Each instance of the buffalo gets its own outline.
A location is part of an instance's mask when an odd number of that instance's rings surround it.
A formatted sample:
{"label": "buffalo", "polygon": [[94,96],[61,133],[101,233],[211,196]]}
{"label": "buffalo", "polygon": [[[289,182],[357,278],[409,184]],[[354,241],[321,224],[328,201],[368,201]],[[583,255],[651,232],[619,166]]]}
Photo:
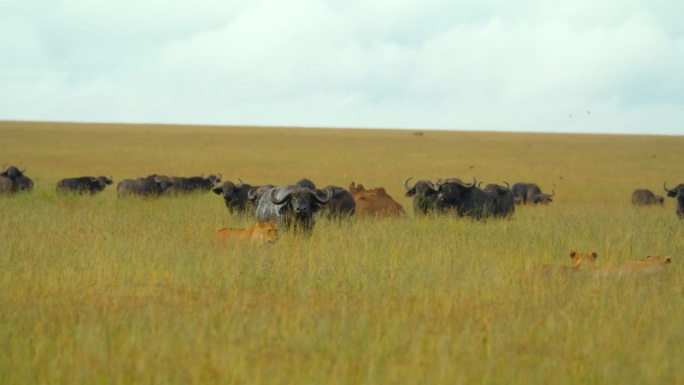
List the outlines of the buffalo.
{"label": "buffalo", "polygon": [[20,168],[10,165],[4,165],[0,174],[0,193],[9,193],[9,194],[22,191],[30,191],[33,187],[33,181],[24,175],[25,167]]}
{"label": "buffalo", "polygon": [[492,214],[496,217],[505,217],[510,216],[514,213],[515,207],[514,197],[509,184],[505,182],[506,186],[505,188],[497,184],[489,184],[485,186],[484,191],[490,194],[491,199],[494,201],[492,206],[493,210]]}
{"label": "buffalo", "polygon": [[476,186],[477,181],[474,177],[472,184],[467,184],[457,178],[449,178],[444,180],[440,180],[436,185],[438,193],[437,198],[437,210],[454,211],[457,216],[471,217],[475,219],[480,219],[494,215],[495,209],[495,203],[492,195]]}
{"label": "buffalo", "polygon": [[[212,190],[214,193],[223,197],[226,206],[230,213],[240,213],[248,211],[254,213],[256,208],[256,202],[258,198],[257,193],[261,193],[267,189],[276,187],[272,185],[260,186],[253,186],[243,182],[238,178],[239,183],[237,184],[231,181],[226,181],[221,184],[216,184]],[[251,190],[254,190],[253,200],[248,197]]]}
{"label": "buffalo", "polygon": [[155,175],[151,175],[145,178],[129,179],[125,179],[119,182],[117,186],[117,193],[119,197],[134,195],[149,197],[158,197],[160,196],[169,189],[173,187],[173,179],[167,176]]}
{"label": "buffalo", "polygon": [[66,178],[59,181],[56,185],[56,193],[76,193],[81,195],[88,193],[92,195],[96,194],[104,190],[107,185],[111,185],[113,181],[111,177],[101,176],[97,177],[88,176],[72,178]]}
{"label": "buffalo", "polygon": [[631,195],[631,203],[635,205],[652,205],[657,204],[664,205],[664,197],[655,194],[651,191],[647,189],[635,189]]}
{"label": "buffalo", "polygon": [[215,185],[220,183],[222,175],[220,173],[217,175],[208,175],[206,178],[203,173],[199,176],[189,177],[172,177],[174,190],[177,193],[190,193],[200,191],[210,191]]}
{"label": "buffalo", "polygon": [[295,184],[296,186],[308,188],[312,190],[315,190],[316,188],[315,184],[309,179],[305,178],[304,178],[300,180]]}
{"label": "buffalo", "polygon": [[405,215],[403,207],[390,196],[383,187],[374,188],[367,191],[361,183],[357,185],[353,181],[348,189],[354,200],[356,206],[355,213],[355,217],[373,217],[382,218]]}
{"label": "buffalo", "polygon": [[314,227],[316,214],[322,205],[328,204],[331,200],[334,193],[332,188],[326,189],[326,196],[322,198],[317,195],[315,191],[309,188],[292,185],[277,187],[272,188],[258,198],[256,210],[256,218],[258,222],[264,222],[275,220],[280,231],[286,231],[291,229],[295,231],[310,234]]}
{"label": "buffalo", "polygon": [[406,191],[405,196],[408,197],[413,197],[413,202],[414,214],[419,215],[425,215],[433,213],[437,210],[437,201],[438,191],[434,184],[428,180],[419,180],[411,187],[409,187],[408,182],[413,177],[410,177],[404,181],[404,186]]}
{"label": "buffalo", "polygon": [[320,197],[325,197],[328,190],[333,189],[333,194],[329,203],[321,207],[319,214],[333,219],[349,218],[355,214],[356,208],[356,203],[351,193],[347,190],[338,186],[329,185],[322,189],[316,189],[315,192]]}
{"label": "buffalo", "polygon": [[514,199],[516,203],[528,204],[528,202],[536,204],[548,204],[553,201],[551,198],[556,195],[554,190],[552,190],[552,194],[547,194],[543,193],[539,186],[534,183],[515,183],[511,189],[514,195]]}
{"label": "buffalo", "polygon": [[664,182],[663,187],[666,192],[668,197],[676,198],[676,213],[680,219],[684,219],[684,183],[679,184],[672,189],[668,189],[666,186],[666,182]]}
{"label": "buffalo", "polygon": [[326,194],[328,189],[332,188],[334,192],[331,200],[327,205],[322,206],[318,214],[329,218],[336,219],[353,216],[356,208],[356,204],[353,197],[349,191],[339,186],[328,185],[323,189],[316,189],[314,182],[307,178],[303,178],[294,185],[314,190],[319,197],[324,197]]}

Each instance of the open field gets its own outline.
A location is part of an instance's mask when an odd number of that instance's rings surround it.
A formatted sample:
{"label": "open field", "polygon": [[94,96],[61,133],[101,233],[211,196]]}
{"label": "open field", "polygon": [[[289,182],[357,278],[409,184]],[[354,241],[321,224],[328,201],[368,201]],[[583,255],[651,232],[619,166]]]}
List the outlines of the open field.
{"label": "open field", "polygon": [[[25,166],[36,187],[32,193],[0,198],[0,352],[0,384],[155,383],[383,384],[388,383],[463,384],[537,383],[542,384],[684,384],[684,278],[684,223],[675,216],[673,198],[666,198],[665,207],[635,208],[628,201],[634,188],[647,188],[663,196],[662,183],[684,183],[683,137],[479,133],[426,131],[419,137],[411,131],[237,127],[110,125],[0,122],[0,162]],[[320,219],[310,239],[284,236],[272,247],[214,248],[210,240],[218,227],[251,227],[253,218],[229,215],[221,198],[211,193],[156,199],[116,198],[116,181],[154,173],[182,176],[216,172],[254,184],[290,184],[306,176],[321,186],[332,184],[347,187],[352,180],[368,187],[383,186],[408,211],[407,217],[391,220],[354,220],[340,224]],[[556,190],[553,204],[545,207],[517,207],[512,219],[475,222],[464,218],[414,218],[410,199],[403,197],[403,181],[410,176],[421,180],[454,177],[488,182],[536,182],[545,190]],[[582,275],[544,277],[530,271],[543,263],[570,264],[570,249],[598,251],[598,262],[611,263],[653,255],[672,255],[673,262],[664,274],[619,277]],[[56,197],[53,187],[60,178],[85,175],[113,175],[115,183],[98,196]]]}

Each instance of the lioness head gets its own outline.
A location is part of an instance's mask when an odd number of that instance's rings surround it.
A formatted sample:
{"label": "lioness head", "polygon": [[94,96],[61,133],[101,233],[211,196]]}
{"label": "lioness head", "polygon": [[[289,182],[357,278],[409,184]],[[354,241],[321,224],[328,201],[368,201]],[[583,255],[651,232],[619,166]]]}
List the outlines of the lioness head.
{"label": "lioness head", "polygon": [[277,223],[274,221],[270,221],[268,222],[257,222],[256,228],[261,237],[264,237],[269,243],[274,244],[278,239],[278,234]]}
{"label": "lioness head", "polygon": [[593,264],[597,258],[597,252],[593,251],[589,252],[582,252],[573,250],[570,252],[570,256],[573,262],[573,267],[580,268],[584,263],[588,263]]}

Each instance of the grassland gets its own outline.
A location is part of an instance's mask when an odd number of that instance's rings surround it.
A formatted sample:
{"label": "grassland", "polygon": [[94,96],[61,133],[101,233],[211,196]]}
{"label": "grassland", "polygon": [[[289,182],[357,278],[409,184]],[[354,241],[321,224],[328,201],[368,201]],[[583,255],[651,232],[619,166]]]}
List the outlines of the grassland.
{"label": "grassland", "polygon": [[[634,188],[648,188],[661,195],[663,180],[671,186],[684,181],[683,137],[476,133],[426,131],[422,137],[406,131],[307,129],[298,128],[107,125],[1,122],[0,127],[0,162],[24,165],[36,185],[33,193],[0,198],[0,384],[153,383],[385,384],[404,383],[447,384],[607,384],[684,383],[684,322],[683,291],[684,222],[676,218],[670,197],[664,207],[632,208],[628,197]],[[229,215],[220,197],[210,193],[158,199],[117,199],[114,185],[95,197],[58,197],[53,187],[60,178],[85,175],[112,175],[116,180],[154,173],[183,176],[209,172],[255,184],[289,184],[307,176],[319,185],[361,183],[368,187],[382,186],[407,209],[407,217],[391,220],[354,220],[340,224],[319,219],[311,239],[283,237],[272,247],[214,248],[209,240],[220,226],[245,227],[254,224],[249,216]],[[518,207],[512,219],[477,222],[464,219],[413,217],[410,199],[403,197],[403,182],[409,175],[418,178],[458,177],[493,182],[534,181],[557,195],[548,207]],[[569,264],[572,249],[597,251],[601,262],[610,263],[652,255],[673,255],[673,263],[664,275],[598,278],[588,275],[542,277],[529,271],[544,263]]]}

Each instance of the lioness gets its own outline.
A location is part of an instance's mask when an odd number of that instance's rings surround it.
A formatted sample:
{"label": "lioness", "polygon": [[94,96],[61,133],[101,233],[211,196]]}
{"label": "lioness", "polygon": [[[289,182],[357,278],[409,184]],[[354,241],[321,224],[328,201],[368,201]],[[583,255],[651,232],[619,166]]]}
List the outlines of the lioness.
{"label": "lioness", "polygon": [[580,269],[584,263],[585,267],[593,265],[598,256],[596,251],[586,252],[582,252],[571,250],[570,256],[572,260],[572,267],[576,269]]}
{"label": "lioness", "polygon": [[267,243],[272,244],[276,242],[278,238],[277,222],[273,221],[267,222],[257,222],[255,226],[248,228],[222,228],[213,236],[213,245],[226,245],[232,242],[237,242],[250,241],[256,243]]}
{"label": "lioness", "polygon": [[571,250],[570,255],[572,262],[572,266],[565,265],[545,264],[540,266],[542,275],[556,274],[561,273],[567,273],[591,268],[597,258],[597,252],[593,251],[589,252],[582,252],[574,250]]}
{"label": "lioness", "polygon": [[648,256],[640,260],[628,261],[618,264],[597,265],[592,268],[592,272],[602,275],[618,275],[635,273],[636,274],[644,274],[655,273],[665,271],[667,265],[671,263],[671,257],[655,256]]}

